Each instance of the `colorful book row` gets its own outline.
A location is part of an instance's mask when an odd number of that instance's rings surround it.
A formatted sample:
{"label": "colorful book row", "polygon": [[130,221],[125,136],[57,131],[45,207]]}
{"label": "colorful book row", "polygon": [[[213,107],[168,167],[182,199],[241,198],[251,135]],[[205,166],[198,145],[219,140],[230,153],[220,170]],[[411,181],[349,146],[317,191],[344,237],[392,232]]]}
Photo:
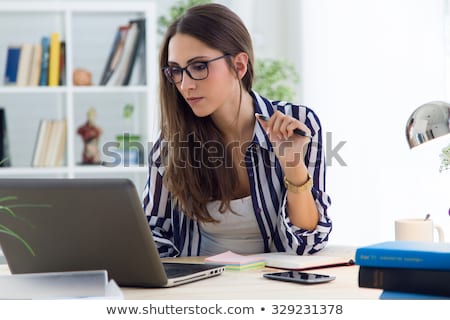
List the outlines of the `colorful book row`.
{"label": "colorful book row", "polygon": [[46,36],[42,37],[40,43],[25,43],[18,45],[9,45],[7,49],[6,62],[4,80],[4,85],[9,86],[57,86],[66,84],[65,75],[65,41],[61,40],[58,32],[53,32],[50,37]]}

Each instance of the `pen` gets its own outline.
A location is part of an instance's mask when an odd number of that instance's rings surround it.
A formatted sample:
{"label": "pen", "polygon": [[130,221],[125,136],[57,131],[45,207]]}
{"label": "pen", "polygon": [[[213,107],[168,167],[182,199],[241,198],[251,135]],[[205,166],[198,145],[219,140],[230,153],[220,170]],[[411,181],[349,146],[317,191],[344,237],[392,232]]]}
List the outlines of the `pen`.
{"label": "pen", "polygon": [[[311,135],[310,135],[304,131],[300,129],[296,128],[292,131],[296,134],[305,137],[311,138]],[[270,117],[268,116],[263,115],[258,113],[254,114],[260,119],[264,121],[269,121]]]}

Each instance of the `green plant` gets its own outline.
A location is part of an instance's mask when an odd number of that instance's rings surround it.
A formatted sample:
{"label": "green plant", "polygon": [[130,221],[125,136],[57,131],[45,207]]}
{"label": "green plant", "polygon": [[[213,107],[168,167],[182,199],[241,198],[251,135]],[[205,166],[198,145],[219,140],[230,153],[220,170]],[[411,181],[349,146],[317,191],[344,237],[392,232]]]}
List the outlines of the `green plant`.
{"label": "green plant", "polygon": [[299,77],[294,65],[286,60],[278,59],[257,59],[255,62],[255,79],[253,88],[260,94],[268,98],[287,101],[292,101],[295,97],[295,92],[291,84],[299,83]]}
{"label": "green plant", "polygon": [[175,20],[184,13],[187,9],[196,5],[203,4],[212,2],[209,0],[189,0],[185,1],[179,0],[174,5],[169,8],[168,16],[160,16],[158,19],[158,34],[163,35],[166,31],[167,27]]}
{"label": "green plant", "polygon": [[[20,219],[18,215],[14,212],[13,208],[24,207],[49,207],[49,205],[25,204],[5,204],[6,202],[11,201],[18,200],[18,198],[14,196],[6,196],[0,198],[0,213],[4,213],[16,219]],[[12,237],[20,241],[27,249],[33,256],[35,253],[31,246],[18,234],[14,231],[3,224],[0,224],[0,232]]]}
{"label": "green plant", "polygon": [[442,149],[442,153],[440,154],[441,160],[441,165],[439,171],[441,172],[445,170],[450,169],[450,143],[448,146]]}
{"label": "green plant", "polygon": [[[286,60],[280,59],[256,59],[254,69],[255,76],[254,79],[253,89],[260,94],[270,99],[274,99],[288,101],[292,101],[295,97],[295,92],[292,85],[299,82],[299,77],[294,65]],[[199,4],[210,3],[210,0],[188,0],[184,1],[180,0],[175,3],[169,10],[168,16],[160,16],[158,19],[158,33],[162,35],[170,24],[181,15],[189,8]]]}

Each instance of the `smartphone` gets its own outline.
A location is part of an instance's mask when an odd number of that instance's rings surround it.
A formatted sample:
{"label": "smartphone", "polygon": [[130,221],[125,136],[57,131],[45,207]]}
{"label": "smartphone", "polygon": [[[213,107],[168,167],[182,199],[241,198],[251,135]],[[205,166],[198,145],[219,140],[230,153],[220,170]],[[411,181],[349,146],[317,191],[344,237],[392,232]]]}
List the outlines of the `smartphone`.
{"label": "smartphone", "polygon": [[321,274],[310,273],[298,271],[284,271],[286,272],[267,273],[263,275],[265,277],[269,279],[283,281],[293,282],[305,284],[315,284],[328,282],[333,280],[336,278],[333,276]]}

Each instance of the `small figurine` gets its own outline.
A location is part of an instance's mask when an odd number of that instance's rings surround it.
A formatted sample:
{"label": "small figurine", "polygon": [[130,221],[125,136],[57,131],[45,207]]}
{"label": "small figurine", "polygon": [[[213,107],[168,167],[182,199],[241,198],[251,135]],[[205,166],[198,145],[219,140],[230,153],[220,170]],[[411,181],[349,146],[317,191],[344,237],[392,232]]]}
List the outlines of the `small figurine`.
{"label": "small figurine", "polygon": [[94,108],[90,108],[87,113],[87,120],[85,124],[79,127],[77,132],[82,138],[84,142],[84,147],[82,157],[82,164],[99,164],[101,163],[99,147],[99,138],[102,133],[102,129],[95,125],[96,110]]}
{"label": "small figurine", "polygon": [[78,68],[73,71],[73,84],[76,86],[88,86],[92,85],[92,76],[91,72],[85,69],[79,68]]}

